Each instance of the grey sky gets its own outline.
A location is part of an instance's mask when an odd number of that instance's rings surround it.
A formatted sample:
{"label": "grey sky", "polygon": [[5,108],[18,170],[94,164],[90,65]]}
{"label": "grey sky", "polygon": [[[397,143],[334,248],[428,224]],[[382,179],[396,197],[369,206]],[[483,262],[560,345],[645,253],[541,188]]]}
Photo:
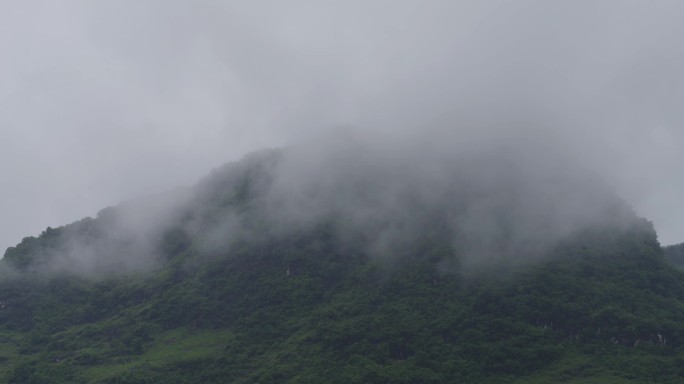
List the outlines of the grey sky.
{"label": "grey sky", "polygon": [[135,196],[189,184],[214,167],[258,148],[283,145],[334,132],[392,140],[417,140],[436,131],[453,130],[452,140],[463,143],[530,137],[529,128],[540,129],[610,181],[640,214],[654,221],[663,243],[684,242],[684,174],[678,169],[684,162],[684,109],[684,22],[684,3],[677,1],[384,1],[172,1],[0,0],[0,179],[0,249],[18,242],[22,237],[96,213],[99,209]]}

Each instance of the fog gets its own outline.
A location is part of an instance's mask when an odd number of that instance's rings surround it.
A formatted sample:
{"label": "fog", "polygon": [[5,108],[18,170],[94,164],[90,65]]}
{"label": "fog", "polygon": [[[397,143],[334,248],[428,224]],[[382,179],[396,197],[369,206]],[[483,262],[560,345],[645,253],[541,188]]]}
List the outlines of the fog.
{"label": "fog", "polygon": [[[104,207],[136,197],[191,184],[214,167],[264,147],[290,146],[307,149],[305,158],[285,174],[301,176],[300,181],[316,171],[306,167],[334,160],[334,145],[320,146],[310,143],[354,141],[380,156],[420,168],[422,154],[491,153],[504,146],[520,148],[535,171],[555,163],[559,157],[606,180],[639,214],[653,221],[664,244],[684,241],[684,205],[678,200],[684,193],[684,178],[677,168],[684,160],[681,149],[684,93],[684,47],[679,40],[684,31],[680,18],[684,5],[677,1],[344,1],[62,1],[45,1],[0,2],[0,140],[4,144],[0,156],[0,213],[0,247],[12,246],[26,236],[94,214]],[[424,182],[440,180],[437,167],[419,171]]]}

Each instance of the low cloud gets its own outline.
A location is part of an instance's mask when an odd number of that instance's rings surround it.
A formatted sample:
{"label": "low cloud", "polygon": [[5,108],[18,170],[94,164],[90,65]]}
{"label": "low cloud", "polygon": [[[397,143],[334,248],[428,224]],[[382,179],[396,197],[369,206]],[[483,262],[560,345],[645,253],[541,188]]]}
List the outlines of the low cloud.
{"label": "low cloud", "polygon": [[[538,166],[544,166],[550,154],[564,157],[604,179],[642,215],[654,221],[663,244],[682,241],[684,204],[679,203],[684,187],[680,174],[684,91],[684,50],[678,42],[684,28],[678,17],[684,10],[680,1],[604,1],[551,3],[544,1],[347,1],[343,3],[322,1],[218,3],[207,1],[95,2],[72,0],[58,6],[49,1],[35,0],[0,4],[0,45],[6,58],[0,65],[0,138],[2,142],[0,208],[5,219],[0,229],[0,244],[14,245],[24,236],[92,215],[104,206],[192,182],[206,170],[262,147],[316,147],[286,173],[296,179],[313,163],[346,161],[364,167],[364,162],[344,154],[334,160],[335,146],[305,143],[353,141],[379,169],[384,162],[420,169],[424,154],[491,153],[504,146],[516,146]],[[393,195],[354,214],[350,221],[376,220],[374,210],[391,210]],[[299,196],[297,205],[314,207],[287,211],[305,223],[308,215],[331,208]],[[439,185],[441,168],[430,165],[421,170],[418,184]],[[324,173],[311,188],[332,189],[334,185]],[[497,203],[486,202],[466,215],[477,221],[477,212]],[[352,193],[342,188],[337,206],[342,207]],[[278,179],[276,188],[286,190],[296,183]],[[387,180],[387,194],[402,190]],[[449,188],[438,187],[420,194],[443,193]],[[400,218],[404,211],[387,213]]]}

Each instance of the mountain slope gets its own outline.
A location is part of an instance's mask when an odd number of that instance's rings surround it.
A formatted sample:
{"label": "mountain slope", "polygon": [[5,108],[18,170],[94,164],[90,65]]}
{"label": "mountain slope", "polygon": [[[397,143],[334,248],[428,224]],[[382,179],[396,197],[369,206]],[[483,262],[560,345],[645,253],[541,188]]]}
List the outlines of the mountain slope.
{"label": "mountain slope", "polygon": [[670,245],[663,248],[664,252],[666,258],[670,264],[679,269],[684,269],[684,243],[679,243],[681,244]]}
{"label": "mountain slope", "polygon": [[0,363],[9,383],[91,382],[96,383],[178,383],[329,382],[334,383],[557,382],[676,383],[684,379],[684,276],[667,264],[650,223],[635,216],[625,205],[579,177],[551,179],[519,169],[510,162],[477,162],[477,173],[460,166],[451,174],[438,173],[439,186],[430,179],[382,163],[359,174],[327,164],[314,181],[283,170],[294,164],[283,151],[265,151],[217,170],[193,188],[105,210],[96,217],[47,231],[36,238],[28,238],[5,253],[0,284]]}

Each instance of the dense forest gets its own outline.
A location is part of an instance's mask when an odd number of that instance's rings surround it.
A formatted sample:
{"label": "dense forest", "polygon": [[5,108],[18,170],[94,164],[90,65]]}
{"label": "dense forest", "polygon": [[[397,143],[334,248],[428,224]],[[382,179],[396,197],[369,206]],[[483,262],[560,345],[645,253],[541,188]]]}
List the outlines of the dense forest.
{"label": "dense forest", "polygon": [[666,259],[674,266],[679,269],[684,269],[684,243],[679,244],[670,245],[663,248]]}
{"label": "dense forest", "polygon": [[[436,193],[434,188],[416,191],[416,183],[386,190],[387,179],[374,174],[348,177],[344,184],[317,184],[303,193],[303,205],[293,205],[273,194],[285,153],[270,149],[217,169],[194,186],[108,208],[92,217],[30,237],[5,252],[0,271],[0,373],[8,383],[661,383],[684,383],[684,275],[671,264],[683,265],[681,248],[666,247],[667,259],[651,224],[613,197],[599,209],[601,220],[584,218],[570,229],[557,223],[566,216],[545,215],[546,209],[561,204],[534,196],[541,206],[517,205],[529,195],[528,187],[520,187],[514,170],[492,174],[495,179],[507,178],[505,189],[488,177],[457,177]],[[473,229],[469,206],[494,207],[482,214],[497,224],[493,232],[489,223]],[[310,191],[334,192],[340,209],[320,210],[331,203]],[[567,202],[565,185],[544,190]],[[278,213],[287,212],[287,219],[301,210],[318,214],[287,221]],[[583,189],[593,202],[604,190]],[[390,194],[396,197],[390,206],[376,201]]]}

